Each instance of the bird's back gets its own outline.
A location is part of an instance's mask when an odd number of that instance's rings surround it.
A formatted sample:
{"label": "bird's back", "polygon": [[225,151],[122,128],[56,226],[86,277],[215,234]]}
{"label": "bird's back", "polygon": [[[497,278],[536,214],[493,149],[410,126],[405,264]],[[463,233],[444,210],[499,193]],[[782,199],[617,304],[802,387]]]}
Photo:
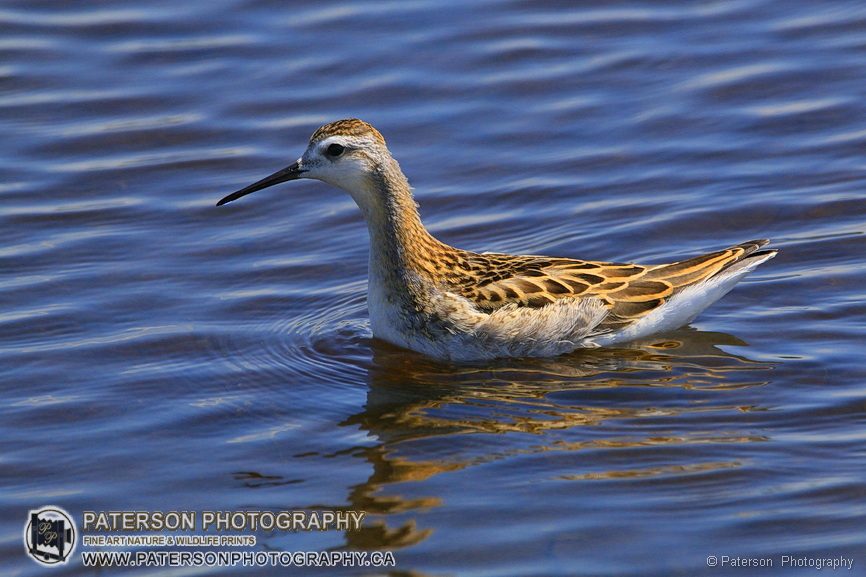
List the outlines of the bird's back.
{"label": "bird's back", "polygon": [[466,253],[467,275],[452,281],[454,290],[474,303],[480,311],[491,313],[504,306],[515,305],[520,307],[541,308],[563,298],[599,299],[609,312],[595,331],[602,333],[620,330],[658,310],[688,287],[708,284],[712,286],[714,278],[723,279],[726,270],[740,270],[749,265],[747,272],[774,255],[776,250],[758,251],[769,241],[762,239],[752,241],[671,264],[647,266],[643,265],[553,258],[538,256],[516,256],[494,253]]}

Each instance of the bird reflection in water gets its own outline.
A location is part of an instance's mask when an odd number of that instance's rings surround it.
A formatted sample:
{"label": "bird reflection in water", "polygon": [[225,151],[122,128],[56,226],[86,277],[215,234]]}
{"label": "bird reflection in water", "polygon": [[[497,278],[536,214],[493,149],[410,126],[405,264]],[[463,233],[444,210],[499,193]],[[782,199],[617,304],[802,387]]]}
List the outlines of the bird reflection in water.
{"label": "bird reflection in water", "polygon": [[[667,334],[664,339],[628,349],[595,349],[552,359],[526,359],[462,364],[444,363],[377,341],[372,342],[373,356],[367,369],[369,387],[365,407],[339,425],[360,429],[375,443],[339,452],[369,462],[371,472],[365,482],[349,487],[346,504],[312,507],[367,512],[362,530],[345,532],[345,548],[395,550],[421,543],[433,533],[433,527],[423,527],[423,513],[443,507],[442,496],[424,493],[423,485],[437,476],[488,463],[514,461],[514,467],[532,457],[573,459],[573,473],[555,477],[559,481],[588,481],[676,476],[741,467],[742,462],[713,447],[767,441],[767,437],[741,429],[729,415],[768,410],[756,403],[741,403],[750,394],[720,394],[763,385],[754,378],[776,363],[752,360],[719,348],[746,345],[730,335],[687,328]],[[253,482],[290,483],[289,479],[266,479],[264,473]],[[298,453],[296,459],[339,456]],[[691,449],[699,445],[699,456]]]}

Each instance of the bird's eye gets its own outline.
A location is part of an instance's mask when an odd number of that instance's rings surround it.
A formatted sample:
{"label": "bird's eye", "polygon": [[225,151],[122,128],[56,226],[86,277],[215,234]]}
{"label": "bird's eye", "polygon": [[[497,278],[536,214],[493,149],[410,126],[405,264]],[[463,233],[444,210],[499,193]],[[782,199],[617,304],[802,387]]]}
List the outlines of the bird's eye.
{"label": "bird's eye", "polygon": [[339,144],[334,143],[330,145],[327,149],[327,153],[329,157],[335,158],[340,156],[344,151],[345,147]]}

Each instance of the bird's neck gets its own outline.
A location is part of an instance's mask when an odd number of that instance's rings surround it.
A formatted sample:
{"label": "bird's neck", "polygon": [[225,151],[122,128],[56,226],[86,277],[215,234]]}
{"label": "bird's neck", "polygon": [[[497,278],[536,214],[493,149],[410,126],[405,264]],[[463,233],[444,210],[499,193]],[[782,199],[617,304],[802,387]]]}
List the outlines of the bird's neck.
{"label": "bird's neck", "polygon": [[380,274],[388,275],[405,271],[413,271],[435,279],[442,254],[456,250],[439,241],[428,232],[422,222],[408,182],[395,160],[389,159],[372,172],[369,179],[365,206],[361,207],[369,230],[371,247],[370,260],[371,274],[376,268]]}

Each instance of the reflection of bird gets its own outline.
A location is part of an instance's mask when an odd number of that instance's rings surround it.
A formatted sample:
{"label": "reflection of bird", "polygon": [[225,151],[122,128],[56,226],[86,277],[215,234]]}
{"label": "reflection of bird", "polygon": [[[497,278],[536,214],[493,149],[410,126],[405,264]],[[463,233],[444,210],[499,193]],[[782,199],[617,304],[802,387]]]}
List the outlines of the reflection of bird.
{"label": "reflection of bird", "polygon": [[317,179],[346,190],[360,207],[369,230],[370,244],[368,304],[374,336],[438,358],[461,360],[523,356],[552,356],[580,348],[612,345],[682,326],[729,290],[750,271],[776,254],[775,250],[758,250],[769,241],[756,240],[673,264],[648,266],[545,257],[471,252],[453,248],[437,240],[423,227],[407,180],[377,129],[355,118],[324,125],[313,134],[304,155],[292,165],[220,200],[218,206],[275,184],[301,178]]}

